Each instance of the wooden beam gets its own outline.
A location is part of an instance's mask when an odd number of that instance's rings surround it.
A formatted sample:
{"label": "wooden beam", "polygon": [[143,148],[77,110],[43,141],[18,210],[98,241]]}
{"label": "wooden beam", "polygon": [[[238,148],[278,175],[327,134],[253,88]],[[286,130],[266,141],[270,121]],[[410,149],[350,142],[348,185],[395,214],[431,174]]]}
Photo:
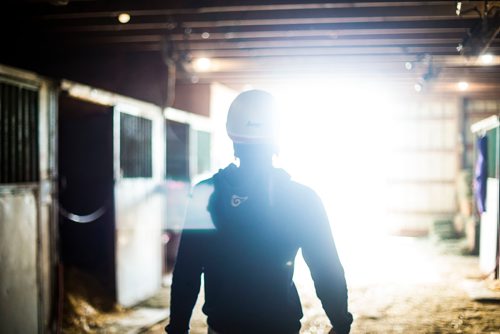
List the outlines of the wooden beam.
{"label": "wooden beam", "polygon": [[350,47],[359,46],[363,47],[374,46],[399,46],[408,47],[416,45],[423,46],[438,45],[442,46],[447,45],[455,48],[461,40],[456,38],[448,39],[435,39],[430,38],[426,39],[369,39],[341,40],[337,39],[327,40],[278,40],[264,41],[260,40],[256,41],[232,42],[221,41],[219,42],[192,42],[188,44],[179,43],[176,47],[179,50],[219,50],[242,49],[269,48],[300,48],[323,47]]}
{"label": "wooden beam", "polygon": [[[307,28],[305,26],[312,25],[312,28],[323,25],[344,24],[350,23],[361,24],[412,22],[422,22],[439,21],[456,22],[460,23],[462,19],[450,16],[408,16],[404,17],[345,17],[337,18],[333,17],[315,18],[277,19],[234,20],[200,21],[192,21],[182,22],[182,28],[200,29],[221,28],[228,28],[260,26],[270,27],[273,26],[295,26],[299,29]],[[117,22],[111,21],[107,24],[90,24],[83,22],[79,25],[72,25],[56,26],[54,31],[119,31],[142,30],[173,30],[172,23],[168,22],[159,22],[137,23],[121,24]]]}
{"label": "wooden beam", "polygon": [[[166,8],[144,9],[136,9],[142,5],[135,3],[133,7],[122,3],[120,8],[104,8],[104,6],[97,4],[93,6],[88,4],[79,8],[73,4],[74,12],[69,11],[62,13],[48,13],[43,15],[43,19],[49,19],[53,20],[62,19],[78,19],[107,17],[111,14],[115,14],[125,11],[135,16],[159,16],[176,15],[195,14],[218,13],[273,11],[308,10],[343,9],[362,8],[414,7],[419,6],[433,7],[440,6],[450,6],[450,1],[416,1],[394,2],[390,1],[382,2],[348,2],[324,3],[272,4],[256,5],[239,5],[219,6],[192,8],[169,8],[172,4],[164,3],[162,7],[168,7]],[[476,5],[481,6],[483,1],[469,1],[469,3],[476,3]]]}
{"label": "wooden beam", "polygon": [[[357,55],[376,55],[413,54],[423,54],[452,55],[457,53],[455,46],[412,46],[408,47],[388,46],[386,47],[320,47],[298,48],[286,48],[278,49],[274,48],[262,49],[253,49],[237,50],[233,49],[227,50],[194,50],[190,51],[190,55],[195,58],[204,57],[218,58],[237,57],[276,57],[301,56],[306,57],[324,55],[342,55],[346,56]],[[489,50],[494,53],[500,50],[498,47],[493,47]]]}
{"label": "wooden beam", "polygon": [[[384,29],[327,29],[305,30],[282,30],[260,31],[246,31],[222,33],[209,31],[209,40],[221,40],[267,38],[281,38],[304,37],[326,37],[331,38],[361,36],[366,37],[377,35],[398,35],[402,38],[407,35],[422,34],[434,35],[435,34],[455,34],[463,37],[468,28],[459,27],[457,28],[408,28],[400,29],[396,28]],[[170,35],[169,39],[174,41],[197,40],[207,40],[202,37],[202,33],[192,33],[188,35],[175,33]]]}
{"label": "wooden beam", "polygon": [[[403,35],[392,35],[345,36],[338,37],[333,35],[331,36],[314,37],[308,36],[286,36],[271,38],[233,39],[217,39],[212,36],[208,39],[188,40],[176,39],[175,42],[179,49],[209,49],[242,48],[245,44],[248,48],[255,47],[289,47],[285,44],[290,44],[298,46],[332,46],[339,45],[343,46],[352,45],[402,45],[407,44],[411,45],[420,44],[458,44],[462,39],[460,34],[411,34]],[[167,39],[164,34],[120,34],[88,34],[76,36],[73,34],[60,36],[56,37],[74,43],[98,44],[107,43],[129,43],[160,42]]]}

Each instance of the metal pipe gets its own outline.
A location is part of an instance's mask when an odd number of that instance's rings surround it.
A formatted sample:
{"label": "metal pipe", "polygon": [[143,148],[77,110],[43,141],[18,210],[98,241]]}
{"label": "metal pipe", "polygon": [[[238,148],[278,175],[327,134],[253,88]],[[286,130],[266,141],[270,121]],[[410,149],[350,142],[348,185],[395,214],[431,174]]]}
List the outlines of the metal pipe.
{"label": "metal pipe", "polygon": [[[500,215],[500,203],[497,201],[497,231],[496,264],[495,271],[494,275],[495,279],[499,279],[500,273]],[[500,202],[500,124],[497,124],[496,131],[496,177],[499,185],[498,188],[498,198]],[[498,117],[500,120],[500,113]]]}

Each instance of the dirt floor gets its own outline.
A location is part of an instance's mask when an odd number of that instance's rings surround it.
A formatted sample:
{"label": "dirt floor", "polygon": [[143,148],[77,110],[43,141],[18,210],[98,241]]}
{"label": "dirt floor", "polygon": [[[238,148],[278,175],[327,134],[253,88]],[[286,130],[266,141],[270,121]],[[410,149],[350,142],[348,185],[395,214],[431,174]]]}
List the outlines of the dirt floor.
{"label": "dirt floor", "polygon": [[[424,333],[496,333],[500,334],[500,301],[481,302],[473,301],[465,291],[464,287],[468,281],[480,284],[477,257],[461,255],[462,245],[461,241],[435,241],[426,239],[387,237],[383,239],[371,239],[363,240],[346,238],[345,244],[338,245],[340,255],[344,264],[349,287],[350,299],[349,306],[355,318],[351,333],[409,333],[413,334]],[[327,319],[315,294],[312,281],[303,260],[298,256],[296,267],[295,281],[300,294],[304,311],[302,334],[327,333],[330,327]],[[206,334],[205,318],[201,311],[204,295],[200,295],[191,323],[191,334]],[[164,288],[160,294],[146,303],[156,307],[168,307],[168,288]],[[166,323],[161,323],[151,328],[147,334],[161,334]]]}

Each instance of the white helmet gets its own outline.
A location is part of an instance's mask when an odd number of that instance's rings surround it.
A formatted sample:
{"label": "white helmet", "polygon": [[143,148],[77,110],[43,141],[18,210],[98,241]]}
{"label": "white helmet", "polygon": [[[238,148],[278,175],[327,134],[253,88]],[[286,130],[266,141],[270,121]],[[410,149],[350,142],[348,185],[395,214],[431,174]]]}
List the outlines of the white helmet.
{"label": "white helmet", "polygon": [[232,103],[229,109],[226,126],[227,132],[234,143],[249,144],[254,144],[263,143],[277,145],[278,124],[277,119],[277,110],[274,97],[270,93],[260,90],[249,90],[238,95]]}

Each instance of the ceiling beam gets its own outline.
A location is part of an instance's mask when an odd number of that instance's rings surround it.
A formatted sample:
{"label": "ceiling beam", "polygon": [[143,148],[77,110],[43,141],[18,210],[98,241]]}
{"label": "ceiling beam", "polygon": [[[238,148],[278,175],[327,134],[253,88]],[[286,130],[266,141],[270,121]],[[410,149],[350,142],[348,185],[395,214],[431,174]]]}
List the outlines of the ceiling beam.
{"label": "ceiling beam", "polygon": [[[237,50],[233,49],[227,50],[190,50],[191,57],[209,57],[214,58],[237,57],[264,57],[279,56],[283,57],[292,56],[300,56],[307,57],[321,55],[339,55],[348,56],[364,54],[367,55],[380,55],[403,54],[423,54],[452,55],[457,53],[455,46],[411,46],[407,47],[397,46],[389,46],[385,47],[330,47],[290,48],[285,48],[279,49],[275,48],[261,49],[247,49]],[[494,46],[490,48],[490,52],[495,53],[500,51],[499,47]]]}
{"label": "ceiling beam", "polygon": [[448,39],[429,39],[374,39],[366,40],[362,39],[350,40],[338,40],[334,39],[330,40],[276,40],[264,41],[260,40],[256,41],[226,42],[227,41],[209,42],[192,42],[188,44],[178,43],[176,49],[193,51],[198,50],[220,50],[243,49],[270,48],[301,48],[324,47],[349,47],[390,46],[397,46],[408,47],[417,45],[420,46],[447,45],[455,48],[461,40],[456,38]]}
{"label": "ceiling beam", "polygon": [[401,22],[383,20],[369,23],[365,22],[320,23],[314,20],[309,24],[299,24],[299,22],[289,22],[289,24],[279,25],[245,26],[230,26],[222,27],[214,25],[212,27],[200,29],[191,29],[191,34],[185,34],[185,30],[179,27],[172,29],[170,22],[136,23],[120,24],[116,23],[96,25],[82,23],[78,25],[40,25],[47,33],[64,32],[72,33],[81,32],[124,32],[129,33],[135,31],[149,31],[162,32],[173,36],[178,35],[187,36],[201,34],[204,32],[225,34],[225,38],[236,36],[241,33],[251,33],[264,31],[285,32],[292,35],[294,31],[300,32],[307,31],[333,31],[337,34],[342,35],[344,30],[349,34],[355,34],[358,29],[360,34],[368,34],[367,30],[374,30],[374,34],[380,29],[388,30],[395,29],[404,32],[408,29],[455,29],[468,30],[477,20],[457,20],[435,20],[413,21],[399,21]]}
{"label": "ceiling beam", "polygon": [[[92,5],[87,3],[84,7],[77,4],[71,3],[67,12],[59,13],[48,13],[43,15],[44,19],[58,20],[59,19],[80,19],[106,17],[125,11],[134,16],[163,16],[174,15],[197,14],[243,12],[308,10],[342,9],[365,8],[409,7],[424,6],[428,7],[445,6],[451,6],[450,1],[414,1],[394,2],[390,1],[382,2],[353,2],[349,1],[343,2],[316,3],[278,4],[248,5],[239,5],[217,6],[193,8],[169,8],[173,5],[165,0],[161,6],[167,8],[145,9],[136,9],[142,5],[136,2],[131,5],[122,2],[120,6],[115,8],[107,7],[97,4]],[[482,1],[468,1],[477,6],[482,6]],[[183,3],[179,0],[178,3]]]}
{"label": "ceiling beam", "polygon": [[[460,27],[454,28],[430,28],[401,28],[378,29],[327,29],[305,30],[282,30],[260,31],[246,31],[225,33],[213,32],[209,32],[209,39],[230,39],[267,38],[307,37],[328,37],[333,38],[347,36],[345,37],[360,36],[367,37],[373,35],[389,35],[387,34],[400,35],[403,39],[405,35],[420,34],[457,34],[459,35],[467,33],[467,28]],[[174,41],[195,40],[205,40],[201,33],[181,34],[171,34],[169,38]]]}

